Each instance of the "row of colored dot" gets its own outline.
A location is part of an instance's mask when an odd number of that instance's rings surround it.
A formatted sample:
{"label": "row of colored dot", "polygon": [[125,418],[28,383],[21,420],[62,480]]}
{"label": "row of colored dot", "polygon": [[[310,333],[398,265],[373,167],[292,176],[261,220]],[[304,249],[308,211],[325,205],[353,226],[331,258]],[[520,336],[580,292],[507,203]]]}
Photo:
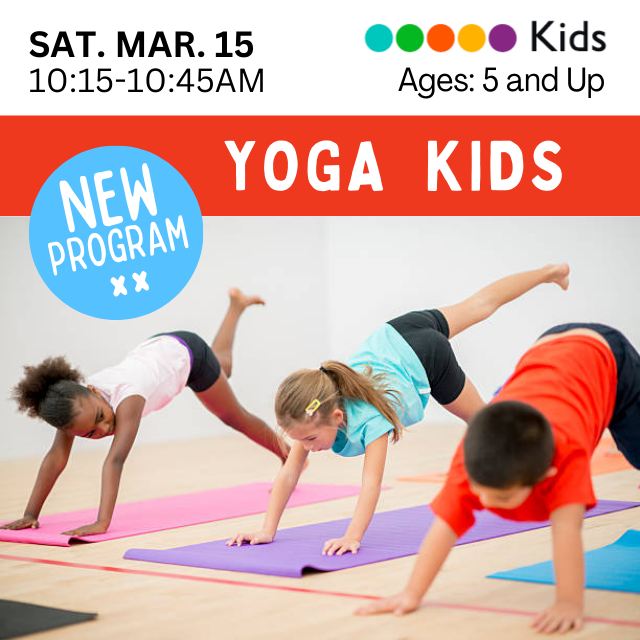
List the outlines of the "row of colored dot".
{"label": "row of colored dot", "polygon": [[[414,52],[421,48],[425,40],[424,32],[417,25],[407,24],[399,28],[396,34],[396,42],[399,48],[406,52]],[[454,31],[448,26],[443,24],[439,24],[430,28],[427,33],[426,40],[429,47],[436,52],[445,52],[452,48],[456,39]],[[504,24],[499,24],[492,28],[488,37],[490,47],[499,52],[510,51],[515,46],[517,39],[517,34],[511,26]],[[387,25],[377,24],[370,27],[365,34],[365,41],[370,50],[376,52],[383,52],[390,48],[393,42],[393,33]],[[469,24],[460,29],[458,36],[458,42],[461,48],[468,52],[475,52],[479,50],[485,45],[487,38],[485,32],[479,25]]]}

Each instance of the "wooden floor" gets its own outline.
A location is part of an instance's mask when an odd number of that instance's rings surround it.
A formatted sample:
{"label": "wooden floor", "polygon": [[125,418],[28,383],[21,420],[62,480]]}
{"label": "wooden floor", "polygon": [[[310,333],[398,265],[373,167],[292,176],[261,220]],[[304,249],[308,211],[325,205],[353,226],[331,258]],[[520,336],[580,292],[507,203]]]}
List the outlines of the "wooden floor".
{"label": "wooden floor", "polygon": [[[11,559],[0,559],[0,598],[99,614],[97,620],[33,636],[64,640],[214,638],[225,640],[233,638],[354,638],[372,640],[402,640],[425,638],[508,640],[539,637],[529,629],[530,615],[553,602],[553,587],[486,579],[488,573],[550,558],[550,531],[534,531],[456,548],[428,596],[428,605],[410,616],[362,618],[350,614],[363,601],[353,597],[261,588],[261,584],[357,595],[386,595],[402,588],[415,558],[410,557],[338,572],[306,576],[302,580],[126,561],[121,558],[129,547],[173,547],[224,538],[239,530],[259,528],[263,516],[257,515],[112,541],[64,548],[0,543],[0,554],[131,569],[183,576],[200,576],[246,583],[242,585],[174,579],[165,576],[118,573],[95,569],[49,565]],[[125,502],[273,479],[278,467],[277,461],[241,437],[232,435],[221,438],[134,448],[126,467],[119,501]],[[440,485],[394,482],[398,476],[445,470],[462,428],[417,425],[390,452],[385,482],[393,489],[383,492],[378,511],[428,503]],[[50,513],[98,506],[101,452],[75,454],[47,503],[45,512]],[[0,462],[0,521],[21,516],[40,459]],[[586,610],[589,617],[640,622],[640,596],[593,590],[586,593]],[[627,529],[640,527],[640,508],[586,520],[584,534],[586,550],[612,543]],[[325,453],[312,455],[305,482],[359,483],[361,461]],[[287,510],[281,526],[294,526],[351,516],[356,497]],[[640,500],[640,472],[628,470],[595,478],[597,496],[609,499]],[[640,627],[593,622],[570,637],[608,640],[640,638]]]}

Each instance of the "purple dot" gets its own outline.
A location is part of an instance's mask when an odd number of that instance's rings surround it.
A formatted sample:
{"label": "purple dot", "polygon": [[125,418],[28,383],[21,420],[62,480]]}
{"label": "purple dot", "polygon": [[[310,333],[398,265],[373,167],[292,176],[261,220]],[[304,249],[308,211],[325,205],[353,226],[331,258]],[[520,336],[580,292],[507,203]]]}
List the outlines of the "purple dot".
{"label": "purple dot", "polygon": [[517,39],[517,35],[514,29],[510,26],[506,24],[500,24],[493,27],[489,34],[489,43],[493,49],[499,52],[506,52],[511,50],[515,46]]}

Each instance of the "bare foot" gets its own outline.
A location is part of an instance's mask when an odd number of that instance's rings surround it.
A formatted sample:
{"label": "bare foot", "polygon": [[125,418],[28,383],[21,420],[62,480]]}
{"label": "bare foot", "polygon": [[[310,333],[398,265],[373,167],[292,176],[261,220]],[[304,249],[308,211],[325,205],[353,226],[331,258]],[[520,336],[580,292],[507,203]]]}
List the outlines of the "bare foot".
{"label": "bare foot", "polygon": [[242,311],[249,306],[257,304],[264,306],[265,302],[260,296],[250,296],[245,294],[236,287],[229,289],[228,293],[230,300],[230,304],[237,307]]}
{"label": "bare foot", "polygon": [[548,273],[547,275],[546,282],[550,283],[554,283],[561,287],[563,290],[567,290],[569,285],[569,278],[570,268],[567,263],[559,263],[561,264],[548,265],[546,268]]}

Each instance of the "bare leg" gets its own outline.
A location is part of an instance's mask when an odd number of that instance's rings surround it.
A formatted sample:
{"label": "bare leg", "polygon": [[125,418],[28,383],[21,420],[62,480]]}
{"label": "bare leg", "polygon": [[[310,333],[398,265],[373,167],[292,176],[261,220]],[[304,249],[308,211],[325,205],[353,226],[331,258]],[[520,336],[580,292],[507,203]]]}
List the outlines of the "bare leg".
{"label": "bare leg", "polygon": [[195,394],[207,409],[222,420],[225,424],[242,433],[249,438],[275,454],[284,462],[289,452],[289,445],[262,420],[249,412],[238,402],[223,371],[218,379],[208,390]]}
{"label": "bare leg", "polygon": [[455,305],[439,308],[449,323],[450,339],[467,328],[487,318],[503,305],[517,298],[542,283],[554,283],[566,290],[569,284],[569,265],[563,264],[548,265],[539,269],[511,275],[501,279],[485,287],[467,299]]}
{"label": "bare leg", "polygon": [[480,396],[476,388],[467,376],[463,389],[458,397],[452,402],[443,406],[451,413],[468,423],[476,413],[487,405]]}
{"label": "bare leg", "polygon": [[229,292],[230,301],[228,310],[213,341],[211,347],[219,361],[227,377],[231,377],[232,363],[232,351],[238,320],[246,308],[254,304],[265,304],[264,300],[257,296],[248,296],[236,288],[231,288]]}

